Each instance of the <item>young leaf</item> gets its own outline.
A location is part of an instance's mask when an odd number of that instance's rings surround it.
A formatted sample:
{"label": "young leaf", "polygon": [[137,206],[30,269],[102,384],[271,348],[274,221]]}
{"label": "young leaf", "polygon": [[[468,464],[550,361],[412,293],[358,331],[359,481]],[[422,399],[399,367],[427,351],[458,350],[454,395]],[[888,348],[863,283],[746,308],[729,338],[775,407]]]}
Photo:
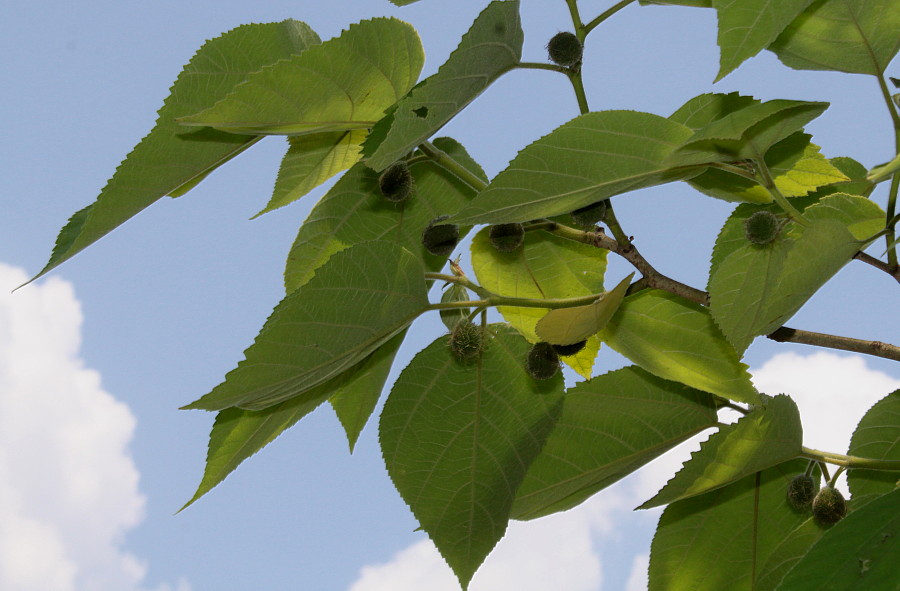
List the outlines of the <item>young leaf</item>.
{"label": "young leaf", "polygon": [[869,591],[892,590],[897,588],[897,558],[900,554],[900,489],[896,489],[853,511],[827,531],[822,537],[785,577],[778,589],[785,591],[817,591],[823,589],[839,589],[849,591]]}
{"label": "young leaf", "polygon": [[523,149],[474,201],[450,220],[456,223],[473,224],[523,222],[567,213],[611,196],[642,188],[688,178],[701,172],[700,168],[675,169],[666,162],[672,151],[691,137],[691,130],[681,124],[653,114],[630,111],[602,111],[579,116]]}
{"label": "young leaf", "polygon": [[[429,254],[422,246],[422,231],[437,216],[459,210],[476,192],[443,168],[429,161],[418,161],[410,166],[416,190],[416,196],[399,206],[383,199],[378,189],[378,175],[360,162],[347,172],[316,205],[300,229],[288,256],[285,272],[285,284],[288,294],[307,282],[317,269],[335,253],[359,242],[371,240],[394,241],[423,260],[428,270],[436,271],[446,264],[446,258]],[[479,178],[486,179],[485,174],[458,142],[448,138],[438,138],[434,143]]]}
{"label": "young leaf", "polygon": [[786,65],[794,69],[829,70],[882,76],[887,66],[900,48],[900,13],[895,0],[818,0],[791,23],[769,48]]}
{"label": "young leaf", "polygon": [[[876,459],[900,460],[900,390],[896,390],[882,399],[866,412],[852,435],[848,453],[855,456]],[[848,486],[854,498],[872,494],[884,494],[891,491],[897,486],[898,476],[897,472],[890,472],[859,469],[854,469],[848,472]]]}
{"label": "young leaf", "polygon": [[720,48],[720,69],[716,77],[717,82],[747,59],[754,56],[771,44],[776,38],[814,0],[715,0],[713,4],[718,14],[718,44]]}
{"label": "young leaf", "polygon": [[666,591],[685,589],[696,591],[759,591],[757,580],[761,569],[769,560],[785,537],[806,521],[808,516],[795,512],[786,501],[785,492],[792,477],[805,470],[806,460],[794,460],[747,476],[731,485],[669,505],[661,517],[651,547],[649,578],[649,591]]}
{"label": "young leaf", "polygon": [[589,338],[602,330],[619,307],[630,284],[633,273],[621,281],[616,287],[598,298],[596,302],[586,306],[551,310],[542,318],[537,323],[535,331],[541,340],[556,345],[568,345],[580,342]]}
{"label": "young leaf", "polygon": [[225,381],[208,394],[184,408],[218,410],[235,406],[251,410],[260,410],[302,394],[354,366],[409,325],[429,305],[422,263],[410,253],[392,242],[372,241],[357,244],[332,256],[303,287],[292,292],[279,303],[236,369],[227,374]]}
{"label": "young leaf", "polygon": [[712,396],[677,383],[659,379],[634,365],[579,383],[566,393],[562,413],[540,454],[531,465],[516,495],[511,516],[516,519],[531,519],[572,508],[693,435],[717,424],[717,417]]}
{"label": "young leaf", "polygon": [[424,62],[424,53],[417,34],[410,24],[391,18],[376,18],[351,25],[341,36],[325,42],[303,53],[273,64],[249,75],[246,81],[227,96],[208,109],[177,119],[182,125],[211,127],[233,133],[301,135],[306,134],[367,129],[383,116],[385,110],[393,104],[415,84]]}
{"label": "young leaf", "polygon": [[724,426],[710,437],[673,478],[651,499],[641,505],[640,510],[672,503],[720,488],[754,473],[796,457],[800,454],[802,443],[802,428],[797,406],[789,396],[779,395],[754,408],[750,413],[740,418],[735,424]]}
{"label": "young leaf", "polygon": [[[466,320],[471,312],[471,308],[454,308],[440,311],[441,320],[450,332],[460,322]],[[445,289],[441,299],[441,303],[463,302],[471,300],[471,296],[466,288],[458,284],[452,284],[444,288]]]}
{"label": "young leaf", "polygon": [[499,324],[490,327],[496,334],[476,363],[460,363],[448,349],[446,337],[441,337],[417,355],[398,378],[381,414],[380,441],[387,469],[398,490],[465,588],[479,565],[504,534],[515,493],[533,459],[537,456],[559,413],[563,394],[563,381],[560,374],[550,380],[534,381],[523,368],[529,344],[512,330]]}
{"label": "young leaf", "polygon": [[192,132],[177,124],[174,119],[212,105],[247,78],[247,73],[299,53],[320,42],[318,36],[304,23],[288,20],[280,23],[243,25],[207,42],[201,47],[179,75],[161,109],[156,124],[120,165],[94,203],[74,214],[60,232],[48,263],[35,278],[45,274],[165,195],[181,195],[216,168],[255,143],[260,137],[234,135],[212,130]]}
{"label": "young leaf", "polygon": [[470,103],[498,78],[519,63],[524,38],[519,15],[519,0],[491,2],[477,18],[456,49],[434,75],[422,82],[397,104],[396,109],[376,125],[364,146],[367,165],[379,172],[436,133],[447,122]]}
{"label": "young leaf", "polygon": [[735,350],[725,339],[704,307],[674,295],[658,290],[645,290],[627,298],[600,335],[602,340],[615,350],[652,374],[739,402],[760,403],[759,395],[752,384],[745,364],[741,363]]}

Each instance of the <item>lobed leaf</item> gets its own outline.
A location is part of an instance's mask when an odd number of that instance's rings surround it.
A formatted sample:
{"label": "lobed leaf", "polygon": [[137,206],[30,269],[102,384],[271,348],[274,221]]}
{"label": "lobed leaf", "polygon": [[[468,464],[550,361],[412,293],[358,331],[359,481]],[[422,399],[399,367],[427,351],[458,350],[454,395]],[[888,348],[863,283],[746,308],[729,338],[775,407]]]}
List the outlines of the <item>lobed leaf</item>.
{"label": "lobed leaf", "polygon": [[511,516],[516,519],[532,519],[572,508],[700,431],[716,425],[717,415],[712,396],[677,383],[660,379],[633,365],[580,383],[566,393],[562,413],[541,452],[531,465],[517,493]]}
{"label": "lobed leaf", "polygon": [[786,28],[784,32],[769,47],[785,65],[795,69],[820,70],[829,70],[882,76],[900,47],[900,10],[895,0],[817,0]]}
{"label": "lobed leaf", "polygon": [[260,410],[304,393],[349,369],[364,359],[409,325],[428,305],[423,265],[420,260],[397,244],[380,241],[358,243],[332,256],[305,285],[289,294],[279,303],[236,369],[228,373],[224,382],[185,409],[219,410],[235,406],[250,410]]}
{"label": "lobed leaf", "polygon": [[398,490],[465,588],[481,562],[505,533],[514,496],[528,468],[541,449],[559,413],[563,394],[563,381],[560,374],[547,381],[534,381],[523,368],[529,344],[510,328],[495,324],[489,328],[495,333],[478,360],[472,363],[459,362],[449,351],[446,337],[439,338],[417,355],[399,376],[381,414],[380,439],[387,469]]}
{"label": "lobed leaf", "polygon": [[651,547],[649,574],[649,591],[759,591],[760,572],[787,536],[808,519],[806,515],[795,512],[786,501],[786,491],[791,478],[805,469],[807,461],[793,460],[747,476],[725,487],[669,505],[661,516]]}
{"label": "lobed leaf", "polygon": [[802,429],[799,412],[795,403],[788,395],[778,395],[753,408],[750,413],[742,417],[734,425],[724,425],[705,442],[701,446],[684,465],[682,469],[651,499],[642,504],[639,508],[646,509],[671,503],[705,493],[722,487],[742,479],[748,475],[761,471],[796,457],[801,453],[802,441]]}
{"label": "lobed leaf", "polygon": [[523,149],[473,202],[451,219],[455,222],[468,224],[521,222],[563,214],[615,195],[642,188],[688,178],[702,171],[698,168],[674,168],[667,161],[672,151],[691,137],[691,130],[679,123],[652,114],[632,111],[604,111],[585,114],[570,121]]}
{"label": "lobed leaf", "polygon": [[287,20],[280,23],[243,25],[205,43],[180,73],[161,109],[156,124],[119,166],[94,203],[75,213],[61,230],[47,264],[35,278],[43,275],[99,239],[165,195],[183,195],[215,169],[258,141],[260,137],[229,134],[213,130],[190,131],[177,124],[175,118],[206,108],[225,96],[249,74],[266,65],[302,52],[321,41],[305,23]]}
{"label": "lobed leaf", "polygon": [[591,337],[604,328],[621,304],[634,274],[632,273],[621,281],[616,287],[602,295],[591,305],[551,310],[539,320],[535,328],[536,333],[541,340],[557,345],[569,345],[578,343]]}
{"label": "lobed leaf", "polygon": [[[850,455],[875,459],[900,460],[900,390],[896,390],[872,406],[861,419],[851,438],[848,452]],[[890,492],[898,485],[898,473],[890,472],[860,469],[849,470],[847,475],[848,486],[854,498],[875,494],[880,495]]]}
{"label": "lobed leaf", "polygon": [[659,290],[645,290],[627,298],[600,335],[602,340],[616,351],[656,376],[677,382],[736,401],[754,403],[760,402],[759,395],[752,384],[745,364],[741,363],[737,354],[715,325],[707,309],[700,305]]}
{"label": "lobed leaf", "polygon": [[520,21],[518,0],[491,2],[477,17],[457,48],[435,74],[418,85],[396,105],[395,109],[375,126],[364,146],[367,164],[377,171],[381,171],[435,134],[439,129],[483,92],[494,81],[519,63],[524,37]]}

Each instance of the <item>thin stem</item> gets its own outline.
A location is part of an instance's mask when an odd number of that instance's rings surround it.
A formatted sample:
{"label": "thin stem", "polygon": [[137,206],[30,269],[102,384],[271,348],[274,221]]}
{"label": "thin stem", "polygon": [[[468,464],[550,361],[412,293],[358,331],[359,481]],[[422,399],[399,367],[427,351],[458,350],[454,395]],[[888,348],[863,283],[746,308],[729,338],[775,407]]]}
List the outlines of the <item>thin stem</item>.
{"label": "thin stem", "polygon": [[872,266],[886,273],[891,276],[900,283],[900,268],[896,267],[892,267],[889,263],[886,263],[861,251],[855,254],[854,258]]}
{"label": "thin stem", "polygon": [[737,411],[743,415],[749,414],[749,411],[743,407],[742,407],[731,401],[726,399],[719,400],[720,407],[725,408],[725,407],[730,408]]}
{"label": "thin stem", "polygon": [[577,4],[577,0],[566,0],[576,34],[583,43],[583,32],[584,26],[580,16]]}
{"label": "thin stem", "polygon": [[769,170],[762,157],[755,160],[757,166],[758,174],[758,181],[769,193],[777,204],[788,214],[791,219],[804,226],[808,225],[808,221],[804,217],[800,211],[795,208],[779,190]]}
{"label": "thin stem", "polygon": [[[888,265],[892,271],[896,271],[898,267],[898,258],[896,248],[893,244],[896,234],[894,217],[896,213],[898,193],[900,189],[900,174],[894,173],[890,188],[886,210],[887,230],[885,237],[887,248]],[[883,76],[876,76],[881,92],[892,121],[895,134],[895,152],[900,154],[900,114],[892,98],[886,81]]]}
{"label": "thin stem", "polygon": [[714,162],[707,165],[710,167],[719,169],[742,177],[758,183],[758,180],[755,174],[745,168],[732,164],[721,162]]}
{"label": "thin stem", "polygon": [[892,460],[865,458],[821,451],[805,447],[801,447],[801,457],[821,462],[825,462],[846,468],[859,468],[872,470],[889,471],[900,471],[900,460]]}
{"label": "thin stem", "polygon": [[576,96],[579,108],[581,114],[587,114],[590,110],[587,100],[586,93],[583,84],[581,73],[579,67],[578,71],[569,71],[568,76]]}
{"label": "thin stem", "polygon": [[863,340],[795,329],[784,326],[766,336],[777,342],[788,342],[856,352],[893,360],[900,361],[900,347],[879,341]]}
{"label": "thin stem", "polygon": [[433,161],[443,167],[469,185],[475,190],[479,192],[483,190],[487,187],[488,183],[483,180],[467,169],[446,153],[429,142],[424,142],[419,145],[419,149]]}
{"label": "thin stem", "polygon": [[546,299],[536,298],[523,298],[502,296],[494,294],[487,298],[479,300],[456,302],[441,302],[428,305],[428,310],[437,310],[473,307],[491,307],[500,306],[530,308],[557,309],[584,306],[594,303],[603,294],[592,294],[584,296],[569,298],[550,298]]}
{"label": "thin stem", "polygon": [[634,2],[634,0],[621,0],[620,2],[605,11],[585,25],[584,28],[585,35],[616,13],[630,4]]}
{"label": "thin stem", "polygon": [[631,239],[624,231],[618,221],[613,208],[611,201],[608,199],[603,221],[613,234],[613,235],[618,242],[623,245],[631,245]]}
{"label": "thin stem", "polygon": [[520,62],[514,67],[517,69],[532,69],[553,71],[565,74],[569,73],[569,69],[559,65],[536,62]]}

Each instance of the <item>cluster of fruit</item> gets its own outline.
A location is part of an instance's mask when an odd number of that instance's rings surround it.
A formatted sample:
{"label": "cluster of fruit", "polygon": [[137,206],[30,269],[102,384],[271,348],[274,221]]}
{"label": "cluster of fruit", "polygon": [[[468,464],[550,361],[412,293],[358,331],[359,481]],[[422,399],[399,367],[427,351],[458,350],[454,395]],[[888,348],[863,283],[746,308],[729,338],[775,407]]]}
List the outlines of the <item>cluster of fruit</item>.
{"label": "cluster of fruit", "polygon": [[792,479],[788,487],[787,498],[790,505],[799,511],[807,512],[811,510],[814,520],[823,525],[831,525],[841,520],[847,513],[846,502],[841,492],[829,484],[816,491],[816,483],[810,474],[799,474]]}

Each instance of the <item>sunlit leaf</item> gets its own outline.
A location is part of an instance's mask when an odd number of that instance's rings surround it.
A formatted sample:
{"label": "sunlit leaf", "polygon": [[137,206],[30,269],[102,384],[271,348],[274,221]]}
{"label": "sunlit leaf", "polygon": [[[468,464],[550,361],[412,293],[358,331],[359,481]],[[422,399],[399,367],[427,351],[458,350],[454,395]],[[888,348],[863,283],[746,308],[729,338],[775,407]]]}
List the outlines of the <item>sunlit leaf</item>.
{"label": "sunlit leaf", "polygon": [[480,564],[505,533],[514,496],[529,466],[541,449],[559,413],[563,394],[562,375],[543,381],[533,380],[523,368],[529,344],[507,326],[491,325],[496,332],[479,359],[469,363],[459,362],[449,350],[446,337],[439,338],[416,356],[398,378],[381,414],[380,441],[388,472],[402,497],[465,587]]}
{"label": "sunlit leaf", "polygon": [[519,0],[491,2],[477,18],[456,49],[434,75],[425,80],[400,102],[392,113],[377,124],[365,143],[366,163],[379,172],[436,133],[440,128],[478,96],[499,77],[519,63],[524,38],[519,15]]}
{"label": "sunlit leaf", "polygon": [[580,383],[566,393],[562,414],[540,454],[529,469],[516,497],[511,516],[517,519],[531,519],[572,508],[698,432],[716,425],[717,417],[711,395],[654,376],[633,365]]}
{"label": "sunlit leaf", "polygon": [[715,325],[707,309],[700,305],[661,290],[645,290],[627,298],[600,335],[602,340],[615,350],[652,374],[737,401],[756,403],[760,401],[759,396],[752,384],[745,364],[741,363],[737,354]]}
{"label": "sunlit leaf", "polygon": [[[757,571],[756,584],[752,591],[774,591],[789,570],[809,551],[810,547],[818,541],[826,530],[811,517],[811,510],[802,513],[806,519],[778,543],[771,552],[768,558]],[[818,482],[822,477],[817,470],[813,479]]]}
{"label": "sunlit leaf", "polygon": [[[852,436],[848,453],[854,456],[868,458],[900,461],[900,390],[896,390],[882,399],[869,409],[860,421]],[[900,473],[859,469],[848,471],[848,485],[853,497],[875,494],[884,494],[894,489],[900,479]]]}
{"label": "sunlit leaf", "polygon": [[633,273],[621,281],[616,287],[597,299],[594,303],[584,306],[551,310],[537,322],[536,331],[539,338],[543,341],[558,345],[568,345],[580,342],[594,335],[606,326],[609,320],[618,309],[630,284]]}
{"label": "sunlit leaf", "polygon": [[800,454],[802,443],[802,431],[799,412],[795,403],[789,396],[779,395],[754,408],[750,413],[742,417],[734,425],[724,425],[705,442],[701,446],[659,493],[638,508],[645,509],[672,503],[720,488],[752,474],[794,458]]}

